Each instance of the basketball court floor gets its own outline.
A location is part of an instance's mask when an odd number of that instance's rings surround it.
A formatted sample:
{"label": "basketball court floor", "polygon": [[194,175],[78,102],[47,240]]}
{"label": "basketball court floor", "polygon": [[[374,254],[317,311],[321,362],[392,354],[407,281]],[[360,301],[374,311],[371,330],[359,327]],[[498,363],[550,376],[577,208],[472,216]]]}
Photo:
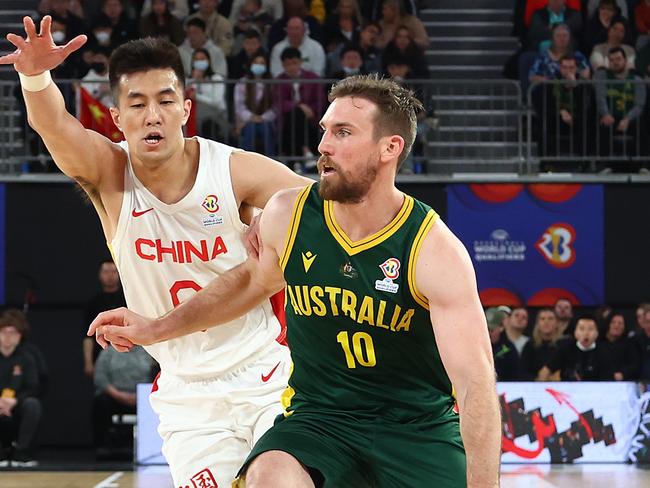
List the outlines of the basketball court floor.
{"label": "basketball court floor", "polygon": [[[562,487],[572,488],[576,487],[597,488],[650,488],[650,466],[644,467],[622,464],[580,464],[576,465],[504,465],[502,469],[501,488],[551,488]],[[154,467],[140,467],[130,471],[111,471],[81,472],[43,471],[21,472],[0,470],[0,487],[5,488],[174,488],[167,467]]]}

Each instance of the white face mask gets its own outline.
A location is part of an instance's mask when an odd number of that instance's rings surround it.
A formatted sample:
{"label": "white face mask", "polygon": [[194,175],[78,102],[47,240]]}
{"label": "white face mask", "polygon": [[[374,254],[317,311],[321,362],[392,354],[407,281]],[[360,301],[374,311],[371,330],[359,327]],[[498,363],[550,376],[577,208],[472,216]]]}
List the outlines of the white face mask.
{"label": "white face mask", "polygon": [[265,72],[266,74],[266,66],[267,65],[263,64],[253,63],[255,64],[251,64],[250,69],[253,75],[258,76],[262,76]]}
{"label": "white face mask", "polygon": [[110,33],[109,33],[105,31],[100,31],[95,34],[95,36],[97,40],[100,44],[105,45],[109,43],[110,41]]}
{"label": "white face mask", "polygon": [[62,31],[56,31],[52,32],[52,38],[54,42],[58,44],[59,43],[63,42],[65,38],[65,33]]}
{"label": "white face mask", "polygon": [[196,60],[194,61],[193,62],[193,68],[198,70],[203,71],[207,70],[209,66],[209,62],[206,60]]}
{"label": "white face mask", "polygon": [[352,68],[344,66],[342,67],[346,75],[355,75],[359,73],[359,69],[357,68]]}

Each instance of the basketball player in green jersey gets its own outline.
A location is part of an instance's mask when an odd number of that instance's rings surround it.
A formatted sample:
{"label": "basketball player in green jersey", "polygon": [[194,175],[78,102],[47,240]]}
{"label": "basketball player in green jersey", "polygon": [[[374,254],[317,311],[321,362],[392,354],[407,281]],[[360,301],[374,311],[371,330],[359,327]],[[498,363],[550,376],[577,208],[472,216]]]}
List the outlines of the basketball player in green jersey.
{"label": "basketball player in green jersey", "polygon": [[395,188],[395,174],[415,140],[416,112],[421,106],[412,93],[391,81],[368,77],[352,77],[339,82],[330,93],[331,104],[321,122],[323,136],[319,147],[321,183],[276,194],[266,208],[261,219],[261,254],[219,278],[166,316],[152,321],[122,309],[100,314],[89,329],[105,347],[108,341],[121,350],[188,334],[238,316],[270,294],[286,286],[288,337],[294,367],[282,401],[286,411],[256,444],[234,486],[258,487],[425,488],[498,487],[501,428],[490,345],[470,259],[464,247],[431,209]]}

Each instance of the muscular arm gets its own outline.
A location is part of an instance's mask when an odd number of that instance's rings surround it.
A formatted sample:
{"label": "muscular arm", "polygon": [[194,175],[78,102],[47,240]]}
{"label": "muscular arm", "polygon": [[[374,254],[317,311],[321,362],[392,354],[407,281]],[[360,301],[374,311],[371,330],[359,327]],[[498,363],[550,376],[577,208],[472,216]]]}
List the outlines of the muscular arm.
{"label": "muscular arm", "polygon": [[[29,124],[39,133],[59,168],[67,175],[78,180],[85,186],[91,185],[96,187],[100,181],[102,171],[109,171],[111,165],[106,162],[115,157],[116,148],[108,139],[93,131],[86,130],[76,118],[67,112],[61,92],[53,82],[43,89],[36,91],[23,90]],[[35,23],[28,17],[24,17],[24,25],[27,38],[25,39],[15,34],[8,34],[7,39],[18,48],[15,52],[0,58],[0,64],[13,64],[16,70],[23,75],[35,76],[57,67],[73,52],[81,47],[85,42],[85,36],[78,36],[64,46],[57,46],[53,43],[51,35],[51,17],[45,16],[40,26],[40,35],[37,36]]]}
{"label": "muscular arm", "polygon": [[167,314],[155,320],[145,318],[123,308],[99,314],[90,326],[88,334],[96,333],[99,342],[106,346],[106,340],[118,345],[117,350],[124,350],[134,344],[146,345],[175,338],[226,323],[244,314],[262,301],[283,288],[285,284],[282,272],[279,265],[279,257],[282,251],[290,221],[292,208],[300,189],[282,191],[270,200],[262,216],[260,227],[262,245],[259,260],[250,258],[245,262],[213,280],[209,285]]}
{"label": "muscular arm", "polygon": [[303,187],[314,182],[311,179],[298,175],[279,162],[257,153],[241,151],[232,152],[230,160],[231,176],[233,188],[237,200],[240,205],[244,203],[257,208],[265,208],[271,197],[279,191],[292,188]]}
{"label": "muscular arm", "polygon": [[501,437],[501,421],[495,386],[495,372],[485,318],[478,296],[474,272],[469,256],[461,243],[442,222],[438,221],[433,226],[425,240],[416,266],[416,285],[429,302],[431,319],[441,359],[454,387],[459,408],[461,433],[467,456],[467,483],[470,488],[498,487]]}

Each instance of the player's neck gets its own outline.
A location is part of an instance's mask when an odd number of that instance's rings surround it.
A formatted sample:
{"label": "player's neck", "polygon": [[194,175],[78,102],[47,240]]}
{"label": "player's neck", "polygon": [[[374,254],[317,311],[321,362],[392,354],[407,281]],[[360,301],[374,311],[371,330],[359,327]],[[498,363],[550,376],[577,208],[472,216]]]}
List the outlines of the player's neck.
{"label": "player's neck", "polygon": [[141,161],[133,160],[133,169],[138,179],[159,200],[167,204],[172,204],[179,201],[188,194],[194,185],[197,176],[199,159],[198,144],[194,139],[187,140],[183,139],[183,143],[172,154],[169,158],[164,161],[151,164]]}
{"label": "player's neck", "polygon": [[382,184],[378,178],[373,184],[371,189],[361,202],[348,204],[334,202],[334,213],[337,223],[351,240],[358,241],[378,232],[391,222],[399,212],[404,202],[405,195],[396,188],[393,181],[388,184]]}

